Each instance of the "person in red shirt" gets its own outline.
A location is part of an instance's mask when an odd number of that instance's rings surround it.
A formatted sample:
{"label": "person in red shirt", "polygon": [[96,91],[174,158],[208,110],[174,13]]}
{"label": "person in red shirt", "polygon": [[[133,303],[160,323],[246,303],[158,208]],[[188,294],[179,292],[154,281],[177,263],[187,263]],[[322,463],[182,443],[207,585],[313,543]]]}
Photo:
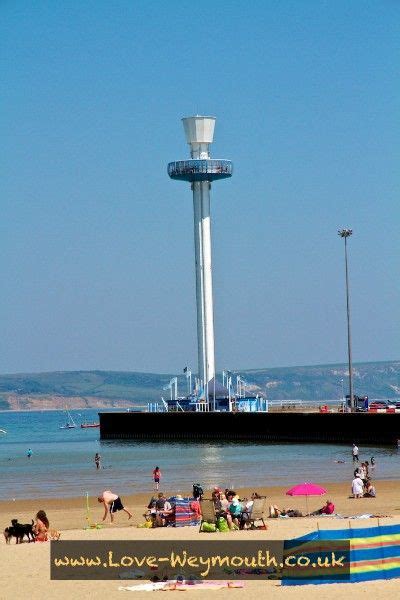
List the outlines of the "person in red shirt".
{"label": "person in red shirt", "polygon": [[155,490],[158,491],[159,489],[159,485],[161,477],[161,472],[158,466],[157,465],[153,471],[153,477],[155,485]]}
{"label": "person in red shirt", "polygon": [[329,500],[328,499],[325,505],[325,506],[320,509],[320,514],[325,514],[330,515],[334,513],[335,509],[335,505]]}
{"label": "person in red shirt", "polygon": [[310,513],[310,516],[315,516],[320,514],[324,514],[329,515],[334,514],[335,509],[335,505],[329,500],[327,500],[325,505],[320,509],[312,513]]}

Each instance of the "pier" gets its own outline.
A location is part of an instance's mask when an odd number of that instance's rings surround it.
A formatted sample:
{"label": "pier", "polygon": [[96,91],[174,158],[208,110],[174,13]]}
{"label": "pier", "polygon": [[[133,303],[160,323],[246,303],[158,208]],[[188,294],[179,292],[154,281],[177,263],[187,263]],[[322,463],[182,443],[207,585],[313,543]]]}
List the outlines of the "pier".
{"label": "pier", "polygon": [[238,412],[125,412],[99,413],[100,421],[100,440],[127,439],[149,441],[227,441],[268,442],[325,443],[368,444],[397,445],[397,441],[400,437],[400,414],[376,413],[342,413],[294,412],[287,411],[270,413]]}

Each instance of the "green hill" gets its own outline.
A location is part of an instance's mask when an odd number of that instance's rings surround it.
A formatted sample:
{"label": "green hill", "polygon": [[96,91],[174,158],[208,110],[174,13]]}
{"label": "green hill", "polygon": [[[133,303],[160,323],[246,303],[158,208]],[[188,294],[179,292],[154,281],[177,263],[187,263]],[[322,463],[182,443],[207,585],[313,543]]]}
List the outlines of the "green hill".
{"label": "green hill", "polygon": [[[170,393],[161,391],[173,375],[131,372],[93,371],[76,371],[29,374],[0,375],[0,409],[19,408],[58,408],[67,403],[71,408],[75,406],[117,406],[146,403],[159,400],[161,395]],[[249,392],[266,394],[270,400],[297,399],[310,401],[335,400],[341,396],[341,378],[346,391],[348,386],[347,369],[345,365],[308,366],[250,370],[239,372],[247,383]],[[367,395],[371,398],[394,398],[400,396],[400,361],[380,362],[355,364],[354,369],[354,392],[359,395]],[[184,396],[186,388],[186,380],[182,374],[178,378],[178,392]]]}

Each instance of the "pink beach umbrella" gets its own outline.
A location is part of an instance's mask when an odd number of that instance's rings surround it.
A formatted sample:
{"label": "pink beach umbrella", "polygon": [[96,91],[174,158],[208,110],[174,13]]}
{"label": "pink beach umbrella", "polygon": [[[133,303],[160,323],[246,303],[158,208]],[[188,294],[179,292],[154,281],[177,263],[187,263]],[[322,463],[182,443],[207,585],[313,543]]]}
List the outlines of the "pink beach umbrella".
{"label": "pink beach umbrella", "polygon": [[295,496],[306,496],[306,506],[307,514],[309,513],[308,508],[308,496],[320,496],[326,494],[327,490],[322,487],[312,483],[306,483],[299,484],[293,487],[286,492],[286,495]]}

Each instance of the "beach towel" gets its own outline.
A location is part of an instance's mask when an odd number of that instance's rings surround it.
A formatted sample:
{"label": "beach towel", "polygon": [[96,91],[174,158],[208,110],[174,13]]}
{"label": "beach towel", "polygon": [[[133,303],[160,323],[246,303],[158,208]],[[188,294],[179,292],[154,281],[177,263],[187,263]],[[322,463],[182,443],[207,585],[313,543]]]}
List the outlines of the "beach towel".
{"label": "beach towel", "polygon": [[132,586],[121,586],[117,589],[120,591],[159,591],[166,590],[171,591],[176,590],[180,591],[199,590],[206,591],[226,589],[243,588],[245,583],[241,581],[212,581],[214,580],[206,581],[201,580],[199,581],[185,581],[181,582],[171,581],[152,583],[140,584]]}

